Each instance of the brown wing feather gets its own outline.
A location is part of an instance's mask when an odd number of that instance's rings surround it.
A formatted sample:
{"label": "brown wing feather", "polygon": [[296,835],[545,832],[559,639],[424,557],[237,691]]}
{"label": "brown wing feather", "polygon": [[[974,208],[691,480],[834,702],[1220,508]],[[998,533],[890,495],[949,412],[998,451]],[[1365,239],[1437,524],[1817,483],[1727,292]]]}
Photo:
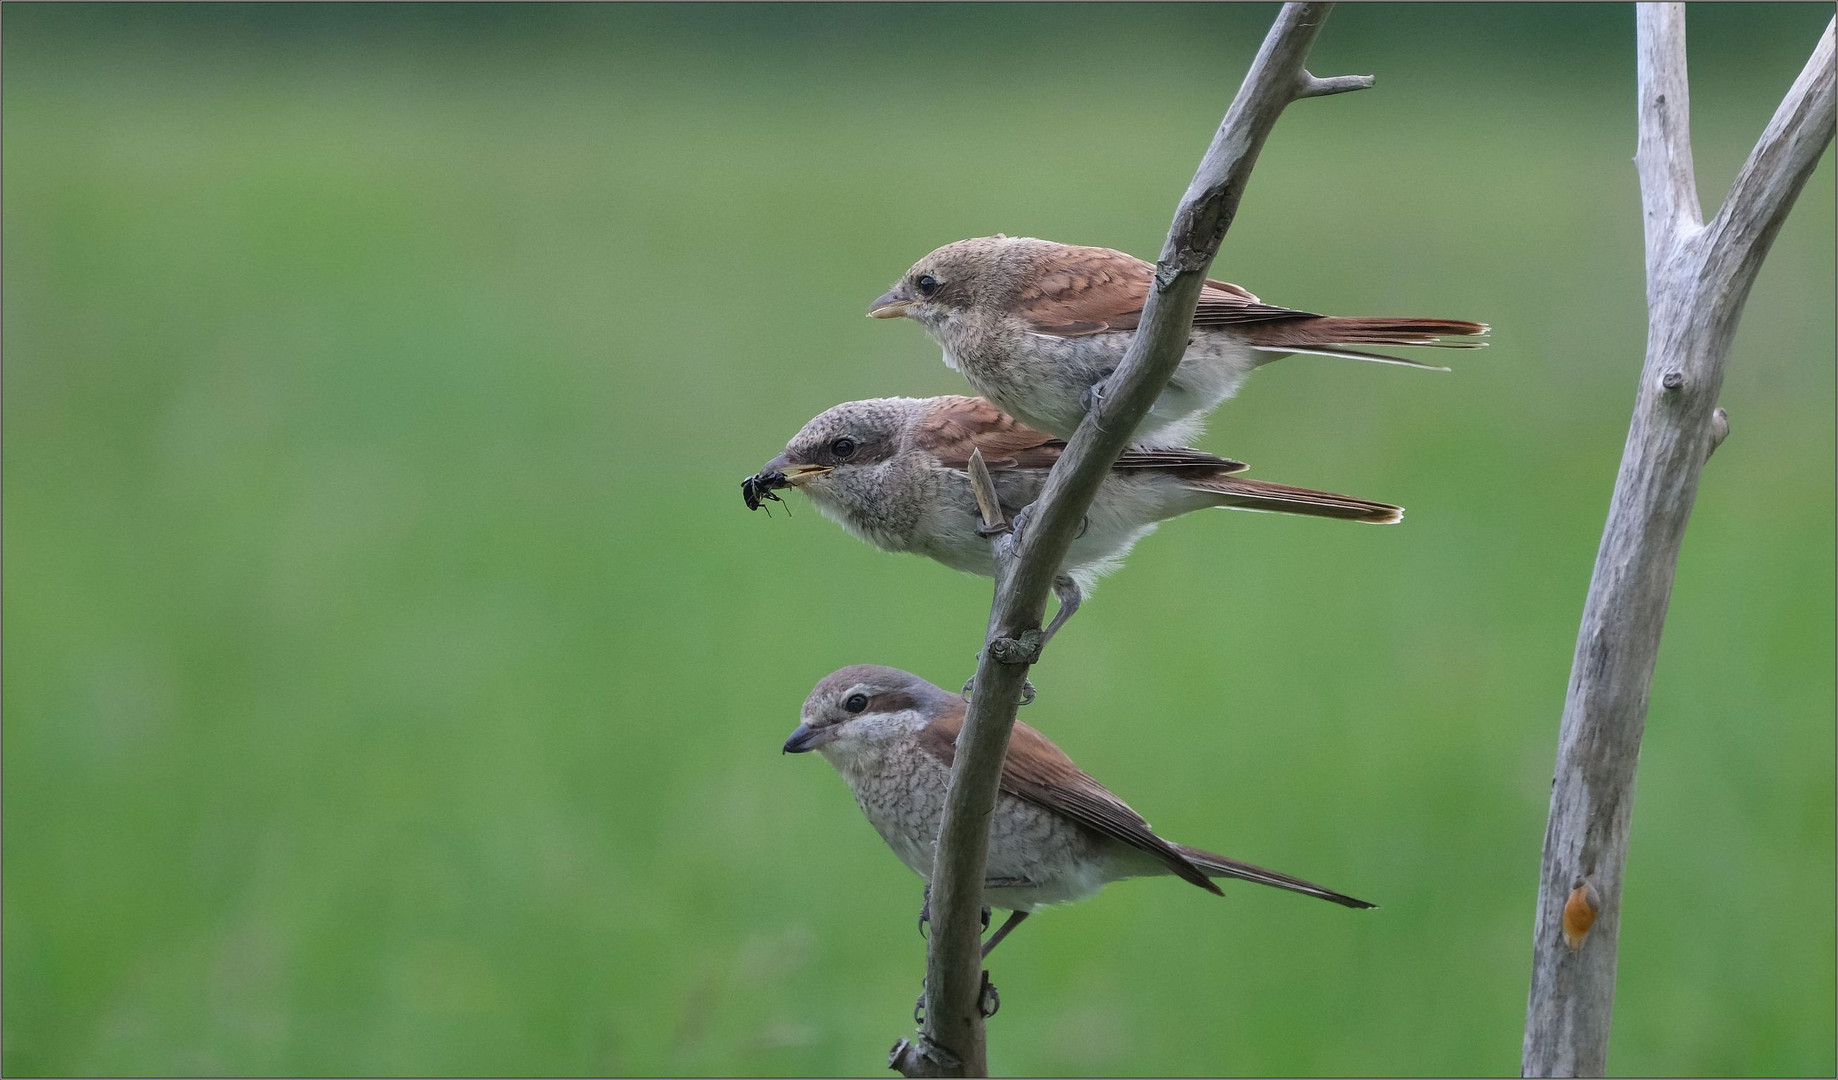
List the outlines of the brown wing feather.
{"label": "brown wing feather", "polygon": [[1116,469],[1161,469],[1178,472],[1198,471],[1210,477],[1241,472],[1249,467],[1245,462],[1214,456],[1192,448],[1171,447],[1126,450],[1112,467]]}
{"label": "brown wing feather", "polygon": [[[967,470],[971,449],[980,449],[991,472],[1017,468],[1052,468],[1065,448],[1066,442],[1026,426],[982,397],[948,396],[935,399],[935,404],[914,428],[914,447],[929,450],[948,468]],[[1199,469],[1212,474],[1233,474],[1249,467],[1243,462],[1217,457],[1188,447],[1128,449],[1113,466],[1119,469]]]}
{"label": "brown wing feather", "polygon": [[1182,477],[1189,488],[1219,496],[1219,505],[1242,509],[1333,518],[1371,523],[1394,524],[1402,521],[1403,507],[1329,492],[1221,474]]}
{"label": "brown wing feather", "polygon": [[1197,303],[1194,326],[1216,326],[1312,319],[1320,317],[1312,313],[1262,303],[1258,297],[1241,287],[1231,283],[1208,278]]}
{"label": "brown wing feather", "polygon": [[1035,332],[1059,336],[1078,336],[1110,330],[1134,329],[1146,299],[1153,268],[1138,258],[1111,249],[1065,245],[1054,251],[1054,257],[1042,260],[1045,269],[1015,297],[1014,310]]}
{"label": "brown wing feather", "polygon": [[988,467],[993,471],[1023,467],[1051,468],[1065,446],[1064,441],[1026,426],[984,398],[961,396],[939,397],[913,430],[913,446],[931,451],[945,466],[966,470],[972,449],[980,449]]}
{"label": "brown wing feather", "polygon": [[[1000,791],[1070,819],[1095,832],[1151,855],[1184,880],[1223,896],[1222,891],[1174,845],[1160,838],[1129,806],[1080,769],[1044,735],[1018,720],[1013,727],[1000,778]],[[961,707],[932,721],[920,734],[920,745],[949,768],[954,760],[956,740],[964,721]]]}
{"label": "brown wing feather", "polygon": [[1254,302],[1245,302],[1235,297],[1222,296],[1209,288],[1202,292],[1193,321],[1196,327],[1217,327],[1280,322],[1299,322],[1321,317],[1313,313]]}
{"label": "brown wing feather", "polygon": [[[1137,328],[1155,270],[1151,263],[1112,249],[1064,245],[1042,273],[1016,296],[1014,312],[1035,332],[1055,336],[1080,336],[1107,331],[1123,331]],[[1221,326],[1315,318],[1314,314],[1261,303],[1253,293],[1228,282],[1207,278],[1196,308],[1195,326]]]}

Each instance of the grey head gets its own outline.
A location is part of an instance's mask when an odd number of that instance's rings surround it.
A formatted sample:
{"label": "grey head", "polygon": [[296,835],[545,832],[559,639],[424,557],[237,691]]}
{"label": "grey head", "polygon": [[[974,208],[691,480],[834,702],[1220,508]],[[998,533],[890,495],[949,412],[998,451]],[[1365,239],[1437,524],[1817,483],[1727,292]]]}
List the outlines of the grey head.
{"label": "grey head", "polygon": [[833,474],[848,474],[882,465],[897,455],[905,447],[907,433],[926,401],[912,398],[884,398],[847,402],[830,408],[808,422],[777,457],[770,461],[757,473],[743,482],[743,498],[750,509],[755,509],[777,489],[817,485],[807,492],[816,498]]}
{"label": "grey head", "polygon": [[936,717],[963,707],[961,698],[909,672],[882,665],[862,664],[842,668],[820,679],[802,706],[800,724],[784,743],[783,753],[804,753],[837,743],[861,743],[900,737],[917,731]]}
{"label": "grey head", "polygon": [[998,236],[971,238],[940,247],[920,260],[886,293],[870,305],[868,315],[875,318],[910,317],[930,329],[939,328],[952,317],[973,308],[1004,308],[1039,273],[1039,255],[1062,245],[1033,238]]}

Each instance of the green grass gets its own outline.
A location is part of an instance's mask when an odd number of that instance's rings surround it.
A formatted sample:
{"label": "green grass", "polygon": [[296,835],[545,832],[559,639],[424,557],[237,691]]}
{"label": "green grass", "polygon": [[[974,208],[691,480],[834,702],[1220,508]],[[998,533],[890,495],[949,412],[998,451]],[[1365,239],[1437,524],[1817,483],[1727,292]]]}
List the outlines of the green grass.
{"label": "green grass", "polygon": [[[936,243],[1001,230],[1150,253],[1273,8],[61,8],[7,5],[4,68],[5,1073],[12,1074],[876,1073],[919,991],[918,884],[879,843],[827,766],[776,753],[813,681],[847,662],[890,662],[952,686],[971,672],[989,583],[867,549],[793,499],[793,518],[745,514],[736,487],[814,412],[846,398],[961,390],[916,328],[862,319],[865,303]],[[1377,72],[1376,91],[1296,106],[1272,138],[1216,270],[1274,301],[1318,310],[1485,318],[1496,343],[1443,376],[1299,357],[1259,374],[1203,441],[1267,476],[1406,504],[1399,529],[1222,513],[1169,524],[1108,582],[1040,666],[1033,722],[1171,836],[1308,876],[1382,904],[1366,914],[1245,887],[1220,900],[1170,881],[1137,882],[1033,921],[999,956],[990,1061],[1005,1074],[1496,1074],[1516,1071],[1547,790],[1574,632],[1626,424],[1645,333],[1632,131],[1631,18],[1624,9],[1343,7],[1321,38],[1314,70]],[[1620,1074],[1830,1074],[1834,1068],[1833,172],[1829,156],[1802,195],[1752,294],[1723,398],[1735,432],[1704,474],[1654,684],[1627,883],[1611,1067]],[[1693,9],[1695,135],[1702,190],[1716,201],[1830,13],[1807,7]]]}

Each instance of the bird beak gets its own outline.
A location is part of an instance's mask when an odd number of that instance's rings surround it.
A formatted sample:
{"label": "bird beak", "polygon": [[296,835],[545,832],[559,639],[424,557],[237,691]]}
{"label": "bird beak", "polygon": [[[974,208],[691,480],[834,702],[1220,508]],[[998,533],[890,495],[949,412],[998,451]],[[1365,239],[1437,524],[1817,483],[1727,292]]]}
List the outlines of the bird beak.
{"label": "bird beak", "polygon": [[915,301],[903,295],[901,288],[897,286],[880,297],[871,304],[867,313],[870,318],[885,319],[900,317],[906,314]]}
{"label": "bird beak", "polygon": [[759,472],[742,482],[743,500],[749,510],[757,510],[766,501],[780,501],[773,491],[801,486],[812,480],[834,471],[834,467],[819,465],[789,465],[782,454],[766,464]]}
{"label": "bird beak", "polygon": [[782,750],[783,754],[795,754],[809,752],[830,741],[836,736],[834,727],[816,728],[809,724],[800,724],[785,741]]}

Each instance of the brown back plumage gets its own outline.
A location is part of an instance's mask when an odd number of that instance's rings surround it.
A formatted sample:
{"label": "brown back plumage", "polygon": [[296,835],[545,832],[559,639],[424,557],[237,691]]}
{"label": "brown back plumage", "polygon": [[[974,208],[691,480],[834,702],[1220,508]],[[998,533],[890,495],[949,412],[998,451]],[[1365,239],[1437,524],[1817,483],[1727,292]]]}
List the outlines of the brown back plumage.
{"label": "brown back plumage", "polygon": [[[1299,878],[1162,839],[1135,811],[1082,770],[1044,735],[1019,720],[1013,727],[999,783],[1000,791],[1071,819],[1103,836],[1123,843],[1157,859],[1176,875],[1215,894],[1224,895],[1211,877],[1227,877],[1299,893],[1357,909],[1376,906]],[[960,701],[940,714],[919,735],[920,746],[948,768],[954,760],[956,741],[963,724],[964,708]]]}
{"label": "brown back plumage", "polygon": [[[1401,520],[1401,507],[1333,493],[1234,476],[1248,467],[1244,462],[1222,458],[1186,447],[1128,449],[1112,468],[1120,470],[1161,470],[1179,477],[1188,487],[1217,497],[1218,505],[1241,509],[1390,524]],[[931,452],[943,466],[966,471],[972,450],[980,450],[991,472],[1025,468],[1050,469],[1066,448],[1065,441],[1046,435],[1014,419],[986,399],[966,396],[937,397],[914,427],[913,446]]]}
{"label": "brown back plumage", "polygon": [[[1017,289],[1011,310],[1035,333],[1067,337],[1137,329],[1155,271],[1146,261],[1112,249],[1053,244],[1051,258],[1040,260],[1041,270]],[[1193,325],[1197,328],[1241,327],[1254,345],[1322,347],[1370,344],[1463,348],[1481,347],[1485,342],[1447,339],[1476,337],[1489,331],[1485,324],[1463,320],[1398,317],[1332,317],[1263,303],[1247,289],[1221,280],[1207,279],[1197,303]],[[1413,362],[1340,348],[1331,354],[1409,364]]]}
{"label": "brown back plumage", "polygon": [[[1014,312],[1036,332],[1056,336],[1079,336],[1113,330],[1137,329],[1155,271],[1151,263],[1112,249],[1054,244],[1054,258],[1044,264],[1046,269],[1021,287],[1014,299]],[[1214,326],[1318,318],[1311,313],[1262,304],[1251,292],[1228,282],[1208,278],[1199,299],[1194,322],[1196,326]]]}
{"label": "brown back plumage", "polygon": [[[1149,854],[1185,880],[1216,894],[1223,894],[1202,869],[1188,860],[1178,847],[1160,838],[1129,806],[1080,769],[1044,735],[1018,720],[1012,731],[1000,778],[1000,791],[1071,819],[1099,834]],[[962,727],[964,712],[961,704],[934,719],[919,735],[921,747],[948,767],[954,762],[956,740]]]}
{"label": "brown back plumage", "polygon": [[[980,450],[991,472],[1017,468],[1052,468],[1066,447],[1066,442],[1022,424],[985,398],[955,395],[936,398],[914,429],[913,446],[931,452],[942,464],[955,469],[967,469],[972,448]],[[1127,449],[1112,468],[1122,469],[1191,469],[1211,473],[1230,474],[1249,468],[1244,462],[1217,457],[1192,448]]]}
{"label": "brown back plumage", "polygon": [[987,466],[993,470],[1020,468],[1051,468],[1065,448],[1065,442],[1025,425],[984,398],[954,395],[931,399],[931,405],[913,428],[913,447],[931,452],[940,462],[952,468],[966,469],[973,450],[980,450]]}

